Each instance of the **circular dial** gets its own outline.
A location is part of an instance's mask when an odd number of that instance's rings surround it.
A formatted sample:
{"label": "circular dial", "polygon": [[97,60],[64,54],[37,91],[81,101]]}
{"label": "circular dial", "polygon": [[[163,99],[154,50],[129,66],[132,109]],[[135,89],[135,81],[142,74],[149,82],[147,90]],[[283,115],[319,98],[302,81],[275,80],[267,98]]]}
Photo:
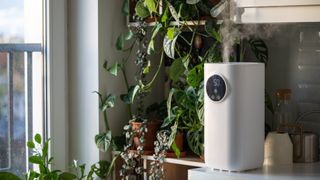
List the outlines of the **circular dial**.
{"label": "circular dial", "polygon": [[226,93],[226,84],[224,80],[221,76],[214,74],[216,75],[211,76],[207,81],[206,86],[207,95],[208,95],[210,99],[217,102],[222,100],[224,97]]}

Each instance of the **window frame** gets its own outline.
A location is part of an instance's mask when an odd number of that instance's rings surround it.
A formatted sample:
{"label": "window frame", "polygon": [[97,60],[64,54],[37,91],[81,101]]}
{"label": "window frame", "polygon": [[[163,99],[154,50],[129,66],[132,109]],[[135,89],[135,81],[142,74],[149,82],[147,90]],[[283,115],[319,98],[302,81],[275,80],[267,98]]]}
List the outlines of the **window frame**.
{"label": "window frame", "polygon": [[54,159],[54,167],[63,170],[67,170],[69,146],[68,145],[68,121],[67,123],[68,115],[68,98],[67,94],[68,90],[67,81],[67,13],[67,2],[64,0],[44,0],[44,15],[45,19],[44,34],[44,47],[45,67],[46,76],[45,81],[45,104],[44,108],[45,118],[47,123],[45,127],[45,133],[46,139],[48,138],[52,139],[50,146],[50,154]]}

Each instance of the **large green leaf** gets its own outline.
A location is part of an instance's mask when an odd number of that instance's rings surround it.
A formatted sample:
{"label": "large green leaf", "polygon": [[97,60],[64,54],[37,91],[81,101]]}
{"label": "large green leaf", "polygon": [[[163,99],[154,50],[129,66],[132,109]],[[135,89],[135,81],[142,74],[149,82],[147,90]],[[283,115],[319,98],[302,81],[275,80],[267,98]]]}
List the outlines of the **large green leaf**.
{"label": "large green leaf", "polygon": [[249,40],[249,42],[250,46],[256,57],[259,61],[264,63],[267,64],[268,62],[268,48],[264,41],[260,39],[253,39]]}
{"label": "large green leaf", "polygon": [[193,130],[188,131],[187,136],[187,140],[189,148],[196,154],[200,156],[201,154],[202,156],[203,152],[204,146],[203,148],[204,141],[203,128],[199,128],[201,129]]}
{"label": "large green leaf", "polygon": [[17,176],[9,172],[0,172],[0,180],[20,180],[22,179]]}
{"label": "large green leaf", "polygon": [[42,159],[38,156],[30,156],[29,158],[29,162],[34,164],[38,164],[42,165],[43,163]]}
{"label": "large green leaf", "polygon": [[163,45],[164,51],[169,58],[174,59],[175,57],[175,46],[177,39],[179,35],[179,33],[180,32],[176,31],[173,39],[168,36],[168,34],[166,34],[163,41]]}
{"label": "large green leaf", "polygon": [[187,82],[190,86],[194,87],[198,87],[201,82],[203,81],[204,75],[204,65],[202,64],[200,64],[196,66],[191,70],[189,72],[187,75]]}
{"label": "large green leaf", "polygon": [[136,5],[135,7],[135,11],[138,16],[142,18],[146,18],[146,17],[150,16],[150,13],[147,7],[145,6],[143,1],[139,0]]}
{"label": "large green leaf", "polygon": [[155,0],[145,0],[144,3],[145,5],[148,9],[151,15],[152,12],[157,12],[156,5],[156,4]]}
{"label": "large green leaf", "polygon": [[101,133],[95,136],[95,142],[99,150],[103,152],[107,152],[111,144],[112,136],[111,131],[107,131],[106,133]]}
{"label": "large green leaf", "polygon": [[185,71],[185,67],[183,62],[188,60],[185,60],[189,58],[188,54],[187,56],[179,58],[174,60],[169,69],[169,76],[174,82],[178,81],[180,77],[184,72]]}

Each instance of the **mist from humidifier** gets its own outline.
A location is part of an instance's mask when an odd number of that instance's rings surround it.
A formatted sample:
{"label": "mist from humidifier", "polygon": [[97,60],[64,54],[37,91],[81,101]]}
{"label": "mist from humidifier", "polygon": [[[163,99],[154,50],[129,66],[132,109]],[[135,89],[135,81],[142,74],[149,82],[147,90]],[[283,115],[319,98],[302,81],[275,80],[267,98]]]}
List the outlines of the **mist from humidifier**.
{"label": "mist from humidifier", "polygon": [[226,0],[221,0],[215,7],[211,9],[210,13],[214,17],[221,20],[222,24],[220,26],[219,32],[221,33],[223,62],[230,62],[230,57],[233,52],[233,46],[241,40],[255,38],[267,39],[272,37],[273,34],[279,29],[279,25],[269,24],[260,25],[256,24],[244,25],[235,24],[235,22],[231,20],[231,13],[229,12],[234,12],[238,11],[238,10],[234,1]]}

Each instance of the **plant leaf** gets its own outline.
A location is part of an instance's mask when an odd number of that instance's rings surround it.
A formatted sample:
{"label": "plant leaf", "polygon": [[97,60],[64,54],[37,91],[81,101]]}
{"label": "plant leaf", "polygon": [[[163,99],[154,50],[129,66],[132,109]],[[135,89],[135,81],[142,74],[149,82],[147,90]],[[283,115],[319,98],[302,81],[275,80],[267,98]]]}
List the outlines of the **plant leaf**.
{"label": "plant leaf", "polygon": [[180,150],[177,146],[175,141],[173,142],[171,147],[173,151],[174,151],[177,158],[180,158],[180,154],[181,154]]}
{"label": "plant leaf", "polygon": [[267,64],[268,62],[268,48],[264,41],[260,39],[253,39],[249,40],[249,42],[250,46],[256,57],[259,61],[264,63]]}
{"label": "plant leaf", "polygon": [[125,40],[131,40],[132,39],[134,35],[131,29],[130,28],[125,38]]}
{"label": "plant leaf", "polygon": [[200,128],[201,129],[196,129],[193,131],[188,131],[187,135],[187,139],[188,145],[193,152],[199,156],[203,154],[203,150],[204,148],[203,143],[204,145],[204,140],[203,129],[201,125]]}
{"label": "plant leaf", "polygon": [[155,40],[151,39],[148,46],[147,50],[147,54],[149,55],[154,53],[155,52],[154,49],[154,41]]}
{"label": "plant leaf", "polygon": [[120,34],[117,39],[116,44],[116,49],[120,51],[124,49],[124,36],[121,34]]}
{"label": "plant leaf", "polygon": [[36,134],[34,138],[37,143],[40,144],[41,144],[42,138],[41,140],[41,135],[40,134]]}
{"label": "plant leaf", "polygon": [[151,64],[150,60],[147,61],[147,65],[148,66],[144,67],[143,72],[143,74],[148,74],[150,71]]}
{"label": "plant leaf", "polygon": [[186,0],[186,3],[189,4],[193,5],[194,4],[198,4],[196,3],[200,2],[200,0]]}
{"label": "plant leaf", "polygon": [[49,145],[50,139],[48,139],[44,144],[43,148],[42,149],[42,156],[45,157],[47,156],[48,152]]}
{"label": "plant leaf", "polygon": [[169,58],[174,59],[175,57],[175,46],[177,39],[179,35],[178,31],[177,33],[176,31],[173,39],[170,39],[169,35],[168,37],[168,34],[166,34],[163,41],[163,45],[164,51]]}
{"label": "plant leaf", "polygon": [[107,152],[111,144],[112,136],[111,131],[107,131],[106,133],[101,133],[95,136],[95,141],[96,145],[100,151],[105,152]]}
{"label": "plant leaf", "polygon": [[170,27],[169,29],[168,27],[167,34],[168,38],[171,40],[175,39],[174,38],[175,32],[175,28],[174,27]]}
{"label": "plant leaf", "polygon": [[103,111],[104,111],[109,108],[113,108],[115,104],[116,96],[112,94],[109,94],[104,100],[100,108],[102,112]]}
{"label": "plant leaf", "polygon": [[111,74],[115,76],[117,76],[118,72],[118,69],[120,66],[117,62],[115,63],[110,67],[106,70]]}
{"label": "plant leaf", "polygon": [[108,168],[108,170],[106,176],[107,177],[109,177],[113,171],[115,164],[116,161],[118,157],[119,156],[115,156],[115,158],[114,156]]}
{"label": "plant leaf", "polygon": [[30,141],[27,142],[27,147],[31,149],[35,148],[35,146],[34,142]]}
{"label": "plant leaf", "polygon": [[179,25],[179,18],[180,18],[177,12],[173,6],[172,7],[171,3],[167,2],[168,4],[169,10],[172,16]]}
{"label": "plant leaf", "polygon": [[184,73],[185,69],[183,61],[187,61],[185,59],[189,58],[188,54],[187,56],[179,58],[174,60],[169,69],[169,75],[170,79],[171,79],[175,82],[179,80],[180,76]]}
{"label": "plant leaf", "polygon": [[171,132],[169,138],[168,145],[170,148],[175,140],[176,135],[178,126],[178,122],[176,120],[175,124],[171,127]]}
{"label": "plant leaf", "polygon": [[219,34],[219,29],[216,24],[217,24],[216,21],[211,20],[207,20],[209,21],[206,21],[205,28],[205,32],[206,30],[207,34],[215,38],[215,40],[221,43],[222,41],[222,37],[220,33]]}
{"label": "plant leaf", "polygon": [[134,85],[136,86],[131,86],[129,89],[128,95],[130,100],[131,105],[132,104],[134,100],[136,95],[140,88],[139,85]]}
{"label": "plant leaf", "polygon": [[199,84],[203,81],[204,75],[204,66],[202,63],[196,66],[191,70],[189,72],[187,75],[187,83],[191,86],[195,88],[199,86]]}
{"label": "plant leaf", "polygon": [[152,12],[157,12],[156,8],[156,4],[154,0],[145,0],[144,3],[147,7],[151,15]]}
{"label": "plant leaf", "polygon": [[9,172],[0,172],[0,180],[21,180],[19,177]]}
{"label": "plant leaf", "polygon": [[29,158],[29,162],[33,163],[34,164],[38,164],[42,165],[43,163],[42,159],[38,156],[30,156]]}
{"label": "plant leaf", "polygon": [[121,93],[120,98],[125,104],[131,104],[130,98],[129,98],[128,94],[122,94]]}
{"label": "plant leaf", "polygon": [[161,17],[161,23],[165,23],[167,21],[168,17],[168,7],[166,7],[164,12]]}
{"label": "plant leaf", "polygon": [[72,180],[77,179],[77,176],[73,174],[68,172],[65,172],[61,174],[60,173],[59,178],[61,178],[61,180]]}
{"label": "plant leaf", "polygon": [[167,101],[167,113],[169,120],[171,120],[171,116],[172,110],[171,111],[172,98],[176,90],[177,89],[172,88],[169,93]]}
{"label": "plant leaf", "polygon": [[147,7],[145,7],[144,3],[140,0],[139,0],[136,5],[135,7],[135,11],[138,16],[144,19],[145,18],[149,16],[150,16],[150,15],[149,11]]}
{"label": "plant leaf", "polygon": [[122,13],[126,16],[130,15],[129,14],[129,0],[123,0],[122,9]]}

